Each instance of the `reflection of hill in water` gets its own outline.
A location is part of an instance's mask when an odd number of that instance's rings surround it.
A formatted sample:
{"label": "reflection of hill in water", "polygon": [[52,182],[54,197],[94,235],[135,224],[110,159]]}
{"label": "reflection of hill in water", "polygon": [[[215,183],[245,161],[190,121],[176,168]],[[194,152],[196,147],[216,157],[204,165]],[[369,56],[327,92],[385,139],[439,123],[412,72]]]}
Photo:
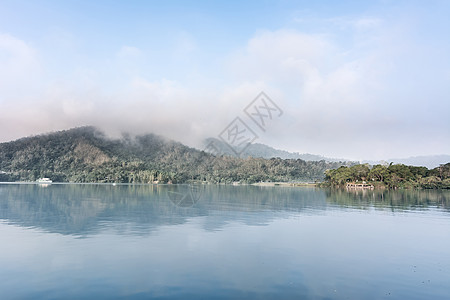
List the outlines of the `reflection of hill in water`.
{"label": "reflection of hill in water", "polygon": [[251,225],[264,225],[276,218],[286,217],[296,213],[309,214],[326,210],[328,204],[363,209],[370,207],[397,209],[410,209],[436,207],[450,208],[450,191],[362,191],[356,192],[334,191],[310,188],[257,187],[253,186],[202,186],[198,199],[192,196],[195,201],[192,205],[178,205],[184,194],[193,190],[187,185],[160,186],[144,185],[52,185],[48,187],[42,187],[38,185],[13,185],[0,185],[0,220],[25,227],[33,227],[56,233],[84,236],[97,233],[105,228],[113,228],[119,233],[123,231],[139,234],[148,234],[160,226],[182,224],[195,217],[202,217],[203,227],[207,230],[219,230],[229,222],[236,221]]}
{"label": "reflection of hill in water", "polygon": [[365,209],[371,207],[389,209],[393,211],[406,210],[418,210],[432,208],[441,208],[446,210],[450,210],[450,190],[348,190],[337,190],[326,190],[326,201],[331,204],[346,207]]}
{"label": "reflection of hill in water", "polygon": [[[278,216],[274,211],[282,213],[300,211],[306,208],[325,208],[325,193],[307,189],[264,188],[249,186],[204,186],[200,199],[191,207],[176,206],[169,196],[171,192],[184,193],[190,186],[115,185],[53,185],[46,187],[35,185],[13,185],[0,185],[0,219],[12,224],[28,227],[34,227],[62,234],[85,235],[94,234],[106,226],[120,230],[131,230],[137,234],[145,234],[162,225],[184,224],[189,218],[202,216],[207,217],[205,221],[205,229],[214,230],[233,220],[242,221],[248,224],[263,224]],[[258,218],[251,218],[256,212],[258,212]]]}

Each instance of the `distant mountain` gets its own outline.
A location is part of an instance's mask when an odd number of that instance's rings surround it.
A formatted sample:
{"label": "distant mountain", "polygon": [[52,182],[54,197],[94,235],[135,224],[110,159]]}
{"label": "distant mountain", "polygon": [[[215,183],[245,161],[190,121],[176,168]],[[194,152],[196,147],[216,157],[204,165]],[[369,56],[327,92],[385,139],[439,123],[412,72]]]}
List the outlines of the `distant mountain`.
{"label": "distant mountain", "polygon": [[82,127],[25,138],[14,141],[0,144],[0,181],[34,181],[45,176],[57,182],[86,182],[161,183],[181,183],[191,181],[204,181],[214,183],[230,183],[235,182],[250,183],[262,181],[309,181],[322,180],[326,169],[337,168],[345,163],[319,161],[315,162],[298,159],[264,158],[240,158],[225,156],[215,156],[154,134],[132,136],[124,134],[121,139],[112,139],[107,137],[100,131],[93,127]]}
{"label": "distant mountain", "polygon": [[[290,152],[273,148],[264,144],[256,143],[252,143],[238,156],[244,158],[253,157],[257,157],[269,159],[278,157],[282,159],[301,159],[307,161],[320,161],[322,160],[330,162],[346,162],[355,163],[357,162],[341,158],[330,158],[319,155],[311,154],[301,154],[297,152]],[[405,158],[399,158],[376,161],[372,160],[365,160],[360,163],[367,163],[371,165],[391,163],[398,164],[402,164],[414,166],[424,166],[430,169],[437,167],[442,164],[450,163],[450,155],[430,155],[428,156],[420,156]],[[220,154],[234,157],[238,157],[228,144],[216,138],[207,138],[204,142],[205,147],[211,143],[218,149]]]}
{"label": "distant mountain", "polygon": [[418,156],[406,158],[393,159],[387,160],[390,162],[399,163],[407,165],[418,166],[424,166],[430,169],[435,168],[439,166],[447,163],[450,162],[450,155],[431,155],[427,156]]}
{"label": "distant mountain", "polygon": [[[283,150],[276,149],[267,145],[259,143],[252,143],[238,156],[244,158],[252,157],[256,157],[269,159],[271,158],[292,159],[301,159],[307,161],[316,161],[341,162],[348,161],[350,160],[342,159],[330,158],[319,155],[310,154],[306,153],[305,154],[301,154],[297,152],[290,152]],[[237,157],[237,155],[231,148],[228,144],[216,138],[207,138],[204,142],[205,147],[211,143],[218,148],[220,154],[230,156]]]}
{"label": "distant mountain", "polygon": [[421,166],[429,168],[427,169],[432,169],[440,166],[450,162],[450,155],[430,155],[426,156],[418,156],[406,158],[397,158],[389,159],[381,161],[376,161],[366,160],[361,163],[367,163],[372,165],[381,164],[390,164],[388,163],[401,164],[415,166]]}

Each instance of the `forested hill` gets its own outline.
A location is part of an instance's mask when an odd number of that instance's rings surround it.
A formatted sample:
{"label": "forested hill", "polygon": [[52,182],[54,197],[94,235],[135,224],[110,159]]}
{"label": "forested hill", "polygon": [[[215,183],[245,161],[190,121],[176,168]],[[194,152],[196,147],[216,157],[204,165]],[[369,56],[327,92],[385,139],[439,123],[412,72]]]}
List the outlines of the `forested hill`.
{"label": "forested hill", "polygon": [[217,157],[156,135],[150,134],[133,137],[125,135],[120,139],[110,139],[94,127],[81,127],[74,129],[20,139],[15,141],[0,144],[0,181],[32,181],[45,176],[56,182],[107,182],[142,183],[161,182],[184,183],[192,180],[216,183],[228,183],[235,182],[250,183],[262,181],[313,181],[323,179],[325,170],[339,167],[343,163],[319,161],[307,162],[300,159],[286,159],[240,158],[224,156]]}

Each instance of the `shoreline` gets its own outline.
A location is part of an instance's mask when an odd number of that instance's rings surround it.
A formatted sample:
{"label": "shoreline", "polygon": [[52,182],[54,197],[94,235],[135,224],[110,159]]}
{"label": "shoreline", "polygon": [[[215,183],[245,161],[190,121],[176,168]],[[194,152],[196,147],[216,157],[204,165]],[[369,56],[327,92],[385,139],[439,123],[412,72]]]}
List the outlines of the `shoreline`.
{"label": "shoreline", "polygon": [[401,187],[389,188],[386,186],[376,185],[372,188],[347,188],[344,186],[331,186],[323,185],[323,183],[281,182],[262,182],[249,184],[243,183],[203,183],[199,182],[195,183],[177,183],[173,184],[165,183],[117,183],[87,182],[83,183],[77,182],[54,182],[50,183],[28,182],[0,182],[0,185],[37,185],[43,187],[47,187],[53,185],[82,185],[127,186],[167,186],[188,185],[192,184],[199,185],[215,185],[219,186],[223,185],[228,186],[244,186],[267,187],[302,187],[311,188],[332,189],[345,190],[350,192],[361,191],[400,190],[449,190],[445,188],[431,188],[409,187]]}
{"label": "shoreline", "polygon": [[150,186],[167,185],[186,185],[190,184],[205,185],[218,185],[241,186],[252,186],[273,187],[277,186],[278,187],[318,187],[320,183],[304,183],[298,182],[294,183],[284,182],[264,182],[248,184],[246,183],[204,183],[200,182],[196,183],[174,183],[176,184],[168,183],[131,183],[95,182],[59,182],[45,183],[30,181],[18,181],[16,182],[0,182],[0,184],[18,184],[16,185],[24,184],[47,185],[68,185],[72,184],[85,185],[110,185],[114,186],[123,185],[146,185]]}

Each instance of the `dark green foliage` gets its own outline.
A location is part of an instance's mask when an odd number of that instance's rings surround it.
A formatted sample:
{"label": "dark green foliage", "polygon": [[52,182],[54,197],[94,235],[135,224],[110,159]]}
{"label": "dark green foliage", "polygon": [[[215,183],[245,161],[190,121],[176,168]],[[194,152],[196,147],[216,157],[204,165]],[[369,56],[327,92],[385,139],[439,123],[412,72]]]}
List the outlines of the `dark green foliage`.
{"label": "dark green foliage", "polygon": [[325,169],[338,168],[343,163],[335,162],[331,163],[323,161],[306,162],[300,159],[286,159],[240,158],[225,156],[216,157],[212,155],[183,145],[152,134],[134,137],[126,135],[121,139],[110,139],[93,127],[83,127],[75,129],[22,139],[12,142],[0,144],[0,181],[32,181],[45,176],[56,182],[100,182],[145,183],[159,182],[164,183],[182,183],[190,181],[204,181],[214,183],[230,183],[235,182],[252,183],[262,181],[311,181],[322,180]]}
{"label": "dark green foliage", "polygon": [[375,186],[381,186],[391,188],[421,188],[428,189],[443,188],[447,189],[450,188],[450,162],[437,168],[429,170],[425,167],[408,166],[401,164],[390,164],[389,166],[379,165],[375,165],[370,169],[367,164],[361,165],[355,165],[350,167],[342,166],[337,169],[327,170],[325,173],[325,185],[336,186],[342,186],[349,182],[368,181],[374,183]]}

